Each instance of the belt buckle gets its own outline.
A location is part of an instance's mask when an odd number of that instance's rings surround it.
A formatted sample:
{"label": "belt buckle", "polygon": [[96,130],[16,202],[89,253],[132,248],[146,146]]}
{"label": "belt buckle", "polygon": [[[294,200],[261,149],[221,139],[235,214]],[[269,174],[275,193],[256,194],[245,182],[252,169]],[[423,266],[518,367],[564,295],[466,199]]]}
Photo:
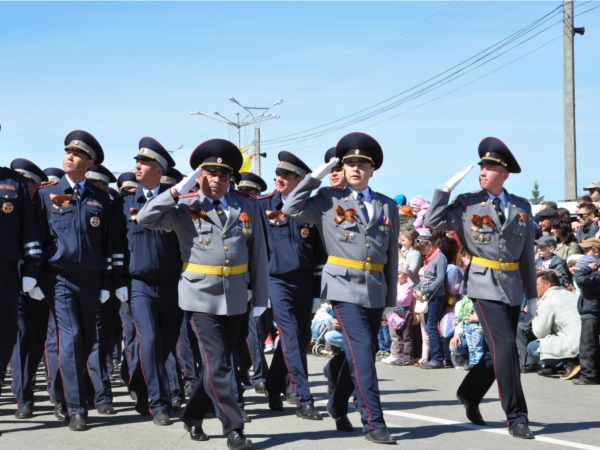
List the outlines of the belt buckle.
{"label": "belt buckle", "polygon": [[370,274],[372,266],[370,262],[366,262],[365,265],[365,271],[369,274]]}
{"label": "belt buckle", "polygon": [[501,264],[500,262],[500,272],[506,271],[506,267],[507,267],[506,263],[502,262]]}
{"label": "belt buckle", "polygon": [[223,269],[223,274],[226,278],[231,272],[231,267],[228,266],[224,266]]}

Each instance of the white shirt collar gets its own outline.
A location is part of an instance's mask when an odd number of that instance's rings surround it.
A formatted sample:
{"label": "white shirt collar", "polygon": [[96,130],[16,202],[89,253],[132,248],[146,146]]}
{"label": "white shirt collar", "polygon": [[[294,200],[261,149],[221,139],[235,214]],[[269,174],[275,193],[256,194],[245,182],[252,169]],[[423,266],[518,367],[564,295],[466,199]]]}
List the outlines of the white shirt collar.
{"label": "white shirt collar", "polygon": [[288,197],[287,195],[281,194],[281,198],[283,203],[285,204],[286,201]]}
{"label": "white shirt collar", "polygon": [[504,188],[499,196],[496,196],[494,195],[488,191],[486,191],[490,199],[490,201],[492,201],[496,198],[500,198],[501,204],[506,205],[508,204],[508,198],[507,200],[506,190],[505,192]]}
{"label": "white shirt collar", "polygon": [[361,191],[357,191],[349,186],[348,187],[351,191],[355,199],[357,199],[359,193],[363,193],[364,201],[370,203],[372,199],[371,193],[369,187],[368,187]]}
{"label": "white shirt collar", "polygon": [[84,180],[78,183],[74,183],[69,177],[70,176],[66,175],[66,178],[72,189],[74,189],[74,185],[77,184],[79,184],[80,188],[80,194],[82,194],[85,189],[87,180],[84,177]]}
{"label": "white shirt collar", "polygon": [[148,193],[152,191],[153,197],[157,196],[159,194],[160,184],[159,185],[152,189],[149,189],[143,186],[142,187],[143,192],[146,198],[148,198]]}

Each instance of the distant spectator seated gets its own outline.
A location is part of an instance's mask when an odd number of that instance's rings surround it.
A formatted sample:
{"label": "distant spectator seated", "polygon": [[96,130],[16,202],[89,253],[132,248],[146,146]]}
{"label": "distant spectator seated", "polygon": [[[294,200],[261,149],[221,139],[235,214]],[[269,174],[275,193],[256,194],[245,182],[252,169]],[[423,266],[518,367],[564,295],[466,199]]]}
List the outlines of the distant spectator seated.
{"label": "distant spectator seated", "polygon": [[579,223],[579,227],[577,231],[577,240],[580,244],[584,240],[595,236],[599,229],[597,221],[595,220],[598,216],[598,210],[593,203],[584,203],[579,204],[577,211],[577,219]]}
{"label": "distant spectator seated", "polygon": [[538,256],[535,260],[536,271],[549,270],[553,270],[557,271],[561,278],[561,283],[565,288],[572,284],[572,278],[565,260],[554,254],[557,246],[557,242],[554,236],[549,235],[541,237],[535,241]]}
{"label": "distant spectator seated", "polygon": [[593,203],[596,207],[598,209],[600,209],[600,180],[598,180],[583,188],[584,190],[589,192],[589,196],[590,198],[589,202]]}
{"label": "distant spectator seated", "polygon": [[324,302],[316,312],[311,325],[311,336],[312,338],[311,345],[318,341],[321,335],[325,329],[329,329],[331,327],[333,315],[332,309],[330,305]]}
{"label": "distant spectator seated", "polygon": [[600,273],[598,271],[598,261],[600,257],[600,239],[592,238],[582,242],[580,245],[585,252],[585,256],[581,257],[576,264],[575,280],[581,292],[578,301],[578,309],[581,319],[581,337],[579,347],[580,353],[581,377],[572,381],[578,385],[590,385],[599,383],[600,357]]}
{"label": "distant spectator seated", "polygon": [[551,219],[559,215],[556,209],[547,207],[534,214],[538,220],[539,229],[540,228],[544,235],[550,234],[551,229]]}
{"label": "distant spectator seated", "polygon": [[566,261],[568,257],[574,254],[581,254],[582,252],[578,244],[576,237],[572,231],[570,219],[560,215],[551,219],[551,233],[556,239],[557,243],[557,247],[553,253]]}
{"label": "distant spectator seated", "polygon": [[577,295],[569,291],[560,285],[560,279],[555,271],[542,271],[537,274],[538,303],[535,316],[532,322],[532,331],[537,339],[527,345],[527,353],[535,358],[542,359],[543,367],[537,374],[544,375],[556,374],[561,367],[565,369],[565,375],[560,379],[571,379],[577,376],[580,370],[577,358],[579,351],[579,345],[581,330],[581,324],[579,315],[577,311]]}
{"label": "distant spectator seated", "polygon": [[552,201],[544,201],[540,203],[540,211],[541,211],[547,208],[552,208],[550,209],[558,210],[558,206],[556,202]]}

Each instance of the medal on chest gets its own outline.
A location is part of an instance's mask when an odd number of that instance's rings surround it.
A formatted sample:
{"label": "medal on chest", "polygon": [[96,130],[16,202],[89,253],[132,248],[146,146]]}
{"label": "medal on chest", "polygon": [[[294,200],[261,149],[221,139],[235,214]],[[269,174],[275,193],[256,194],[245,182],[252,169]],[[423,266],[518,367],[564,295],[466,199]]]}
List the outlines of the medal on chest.
{"label": "medal on chest", "polygon": [[239,217],[240,221],[240,225],[242,234],[247,235],[253,234],[252,233],[252,228],[249,216],[245,212],[241,212]]}
{"label": "medal on chest", "polygon": [[310,231],[308,227],[308,224],[304,224],[304,227],[302,228],[300,233],[302,238],[307,238],[309,235]]}
{"label": "medal on chest", "polygon": [[525,222],[527,217],[525,213],[522,212],[517,214],[517,218],[518,224],[519,226],[523,226]]}
{"label": "medal on chest", "polygon": [[387,235],[388,234],[389,234],[392,228],[392,220],[386,217],[382,216],[379,219],[379,230]]}
{"label": "medal on chest", "polygon": [[3,212],[8,214],[12,212],[14,208],[13,204],[9,202],[5,202],[2,207],[2,210]]}
{"label": "medal on chest", "polygon": [[100,224],[100,219],[98,217],[94,216],[90,218],[90,224],[94,227],[98,227]]}

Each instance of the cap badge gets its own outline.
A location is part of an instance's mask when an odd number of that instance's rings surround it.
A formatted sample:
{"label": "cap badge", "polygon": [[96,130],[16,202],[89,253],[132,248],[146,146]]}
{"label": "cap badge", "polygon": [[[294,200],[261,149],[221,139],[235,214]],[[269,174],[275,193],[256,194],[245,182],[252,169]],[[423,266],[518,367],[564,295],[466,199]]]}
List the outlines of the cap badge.
{"label": "cap badge", "polygon": [[360,150],[358,149],[357,149],[353,152],[357,155],[360,154]]}
{"label": "cap badge", "polygon": [[79,141],[77,140],[75,140],[71,142],[75,145],[78,145],[79,143]]}
{"label": "cap badge", "polygon": [[218,163],[222,163],[222,158],[218,158],[217,161]]}
{"label": "cap badge", "polygon": [[489,152],[487,152],[485,156],[489,157],[490,155],[491,157],[491,153]]}

